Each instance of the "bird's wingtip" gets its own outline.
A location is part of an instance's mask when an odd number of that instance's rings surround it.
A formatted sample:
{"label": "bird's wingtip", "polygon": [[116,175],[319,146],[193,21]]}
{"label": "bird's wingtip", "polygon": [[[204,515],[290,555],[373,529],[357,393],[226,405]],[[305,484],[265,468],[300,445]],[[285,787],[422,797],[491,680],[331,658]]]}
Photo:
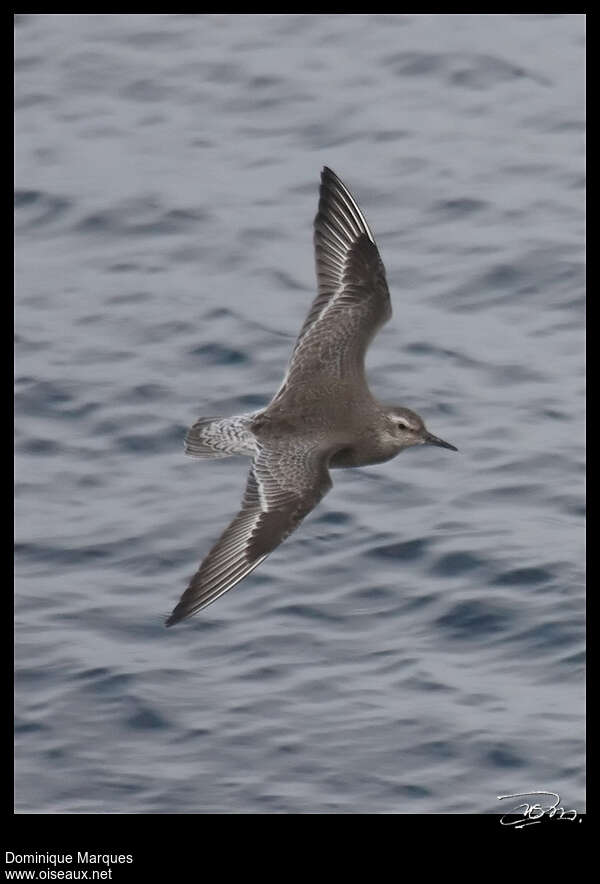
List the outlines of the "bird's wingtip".
{"label": "bird's wingtip", "polygon": [[166,628],[168,628],[175,625],[182,619],[181,615],[178,615],[175,610],[165,619],[164,624]]}

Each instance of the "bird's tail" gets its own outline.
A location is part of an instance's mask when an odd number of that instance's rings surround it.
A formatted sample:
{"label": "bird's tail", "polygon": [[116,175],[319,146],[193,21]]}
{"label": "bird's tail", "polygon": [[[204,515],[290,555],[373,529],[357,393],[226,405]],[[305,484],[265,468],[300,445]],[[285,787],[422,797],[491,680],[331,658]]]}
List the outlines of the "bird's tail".
{"label": "bird's tail", "polygon": [[255,439],[249,428],[249,424],[253,415],[241,415],[227,418],[219,417],[200,417],[188,431],[185,438],[185,453],[192,457],[202,459],[221,458],[236,455],[242,455],[253,456],[255,452]]}

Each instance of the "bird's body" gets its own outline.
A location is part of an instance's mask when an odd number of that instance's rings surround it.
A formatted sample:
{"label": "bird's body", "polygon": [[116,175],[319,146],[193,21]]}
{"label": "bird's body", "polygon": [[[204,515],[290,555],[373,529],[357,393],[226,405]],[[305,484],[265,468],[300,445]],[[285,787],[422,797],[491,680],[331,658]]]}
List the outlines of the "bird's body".
{"label": "bird's body", "polygon": [[421,418],[405,407],[382,405],[370,392],[365,375],[364,358],[371,339],[392,314],[384,268],[372,233],[351,194],[336,175],[326,167],[322,171],[319,208],[315,221],[315,244],[318,292],[297,340],[284,381],[268,407],[259,411],[229,418],[200,418],[186,435],[186,453],[200,459],[242,454],[253,458],[241,510],[206,557],[167,622],[168,626],[206,607],[250,573],[289,535],[332,486],[329,469],[355,467],[387,462],[406,447],[427,443],[457,450],[428,432]]}

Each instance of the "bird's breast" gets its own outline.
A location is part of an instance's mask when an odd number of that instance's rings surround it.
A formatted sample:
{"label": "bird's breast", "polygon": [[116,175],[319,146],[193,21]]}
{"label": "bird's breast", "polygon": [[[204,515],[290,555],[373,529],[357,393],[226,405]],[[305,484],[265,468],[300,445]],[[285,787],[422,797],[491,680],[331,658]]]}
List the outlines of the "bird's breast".
{"label": "bird's breast", "polygon": [[396,456],[400,450],[396,444],[388,443],[379,439],[361,440],[355,444],[344,446],[334,453],[329,462],[330,468],[347,468],[373,465],[385,462]]}

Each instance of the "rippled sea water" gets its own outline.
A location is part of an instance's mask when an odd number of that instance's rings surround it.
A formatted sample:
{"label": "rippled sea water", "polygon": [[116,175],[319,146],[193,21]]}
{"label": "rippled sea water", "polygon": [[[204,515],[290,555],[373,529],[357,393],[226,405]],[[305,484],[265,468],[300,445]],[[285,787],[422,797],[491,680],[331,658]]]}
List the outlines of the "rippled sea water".
{"label": "rippled sea water", "polygon": [[[534,788],[558,790],[565,805],[584,811],[583,429],[584,167],[583,61],[585,21],[582,15],[52,15],[16,16],[16,810],[23,813],[498,813],[498,795]],[[407,404],[461,451],[413,450],[375,468],[334,472],[334,489],[288,541],[242,584],[189,622],[167,631],[162,622],[206,551],[238,507],[248,465],[241,459],[198,463],[183,457],[182,435],[199,414],[232,414],[266,404],[277,386],[315,290],[311,229],[321,165],[330,165],[353,190],[377,238],[388,275],[395,315],[373,344],[368,361],[371,386],[381,400]]]}

